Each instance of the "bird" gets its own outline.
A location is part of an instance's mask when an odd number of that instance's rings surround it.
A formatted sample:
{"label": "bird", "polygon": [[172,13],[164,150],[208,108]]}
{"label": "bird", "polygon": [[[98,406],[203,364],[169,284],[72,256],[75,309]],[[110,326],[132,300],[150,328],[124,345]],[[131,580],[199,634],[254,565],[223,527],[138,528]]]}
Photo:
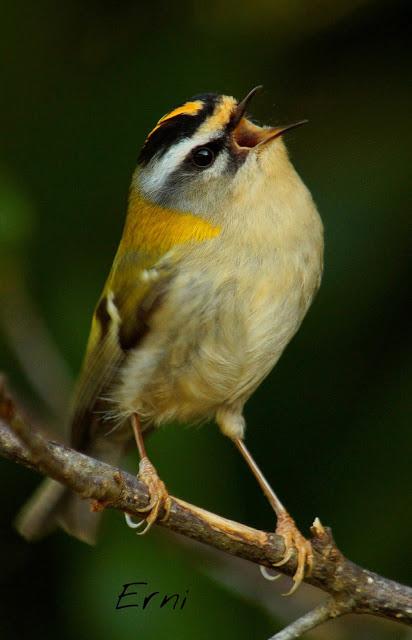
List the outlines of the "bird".
{"label": "bird", "polygon": [[[145,438],[152,428],[175,421],[186,423],[215,421],[223,434],[233,441],[255,477],[277,517],[276,533],[283,536],[285,549],[282,565],[296,552],[297,563],[293,591],[311,569],[313,561],[312,545],[303,535],[254,460],[245,443],[246,424],[243,412],[246,402],[275,365],[299,327],[319,287],[323,269],[323,225],[312,196],[291,163],[282,136],[305,121],[283,126],[260,126],[248,116],[248,106],[261,86],[251,90],[242,101],[220,93],[203,93],[188,99],[161,117],[143,143],[132,178],[123,233],[110,273],[94,311],[88,343],[70,414],[71,447],[114,465],[135,440],[140,457],[139,477],[149,488],[150,502],[143,514],[147,531],[163,512],[168,517],[169,492],[145,450]],[[16,527],[27,540],[39,538],[59,525],[69,533],[88,543],[94,543],[99,517],[86,502],[50,478],[21,511]]]}

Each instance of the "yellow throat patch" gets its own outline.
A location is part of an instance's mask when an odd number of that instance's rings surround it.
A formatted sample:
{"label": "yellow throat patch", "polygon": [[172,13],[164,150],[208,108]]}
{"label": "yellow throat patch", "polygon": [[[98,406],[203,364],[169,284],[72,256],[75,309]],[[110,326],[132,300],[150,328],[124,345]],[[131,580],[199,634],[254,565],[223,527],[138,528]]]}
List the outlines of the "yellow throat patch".
{"label": "yellow throat patch", "polygon": [[149,253],[153,252],[163,254],[177,245],[189,242],[201,242],[218,236],[221,229],[198,216],[162,207],[143,198],[137,190],[131,193],[127,218],[121,244],[123,250],[135,248]]}

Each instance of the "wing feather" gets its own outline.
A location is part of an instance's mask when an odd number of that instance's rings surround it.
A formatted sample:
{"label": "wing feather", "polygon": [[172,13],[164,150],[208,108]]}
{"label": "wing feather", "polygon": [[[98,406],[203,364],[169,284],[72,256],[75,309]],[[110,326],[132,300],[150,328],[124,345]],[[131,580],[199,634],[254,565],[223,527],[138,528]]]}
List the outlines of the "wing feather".
{"label": "wing feather", "polygon": [[76,449],[87,450],[100,414],[110,410],[105,395],[112,386],[131,349],[135,349],[147,333],[150,316],[160,305],[171,277],[171,271],[158,264],[160,256],[152,256],[151,262],[147,254],[141,256],[137,251],[133,251],[133,255],[126,254],[116,259],[94,314],[85,357],[74,396],[71,425],[71,443]]}

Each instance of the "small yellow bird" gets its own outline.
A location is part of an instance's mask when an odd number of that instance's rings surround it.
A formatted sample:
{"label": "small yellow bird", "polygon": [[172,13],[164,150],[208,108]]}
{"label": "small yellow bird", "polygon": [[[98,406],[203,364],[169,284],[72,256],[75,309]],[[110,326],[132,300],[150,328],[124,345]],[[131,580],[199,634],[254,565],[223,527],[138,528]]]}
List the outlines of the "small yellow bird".
{"label": "small yellow bird", "polygon": [[[259,86],[238,103],[233,97],[211,93],[195,96],[160,119],[144,143],[131,184],[127,218],[117,254],[93,318],[87,350],[75,398],[72,425],[71,446],[115,465],[134,435],[140,455],[139,477],[147,483],[151,497],[150,508],[144,513],[148,529],[164,506],[167,518],[168,494],[146,453],[142,433],[151,427],[175,420],[185,423],[215,418],[223,434],[232,439],[256,477],[277,516],[277,532],[285,537],[285,563],[296,548],[298,565],[294,580],[297,587],[312,562],[312,549],[263,476],[244,444],[245,424],[242,407],[259,384],[267,376],[298,329],[319,286],[323,267],[323,227],[312,197],[291,164],[281,136],[295,125],[260,128],[246,117],[246,108]],[[57,524],[84,541],[93,542],[98,518],[85,502],[54,481],[49,481],[23,510],[17,526],[28,540],[42,536]]]}

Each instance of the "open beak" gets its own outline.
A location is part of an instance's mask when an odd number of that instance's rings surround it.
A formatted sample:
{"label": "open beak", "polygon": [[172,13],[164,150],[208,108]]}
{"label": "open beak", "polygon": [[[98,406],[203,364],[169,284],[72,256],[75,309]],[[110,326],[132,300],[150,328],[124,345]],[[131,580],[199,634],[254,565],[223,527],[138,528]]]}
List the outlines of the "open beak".
{"label": "open beak", "polygon": [[237,106],[231,122],[233,142],[240,149],[249,149],[259,147],[281,136],[292,129],[307,123],[309,120],[302,120],[292,124],[274,127],[260,127],[249,121],[245,116],[247,107],[250,101],[255,94],[262,89],[261,85],[251,90],[247,95]]}
{"label": "open beak", "polygon": [[262,130],[265,134],[264,138],[258,144],[264,144],[276,138],[281,136],[288,131],[295,128],[308,123],[308,119],[305,119],[294,123],[287,125],[264,129]]}
{"label": "open beak", "polygon": [[244,116],[246,112],[247,107],[249,103],[256,93],[257,93],[263,89],[263,85],[258,85],[249,92],[243,100],[239,102],[233,115],[231,121],[231,126],[234,130]]}

